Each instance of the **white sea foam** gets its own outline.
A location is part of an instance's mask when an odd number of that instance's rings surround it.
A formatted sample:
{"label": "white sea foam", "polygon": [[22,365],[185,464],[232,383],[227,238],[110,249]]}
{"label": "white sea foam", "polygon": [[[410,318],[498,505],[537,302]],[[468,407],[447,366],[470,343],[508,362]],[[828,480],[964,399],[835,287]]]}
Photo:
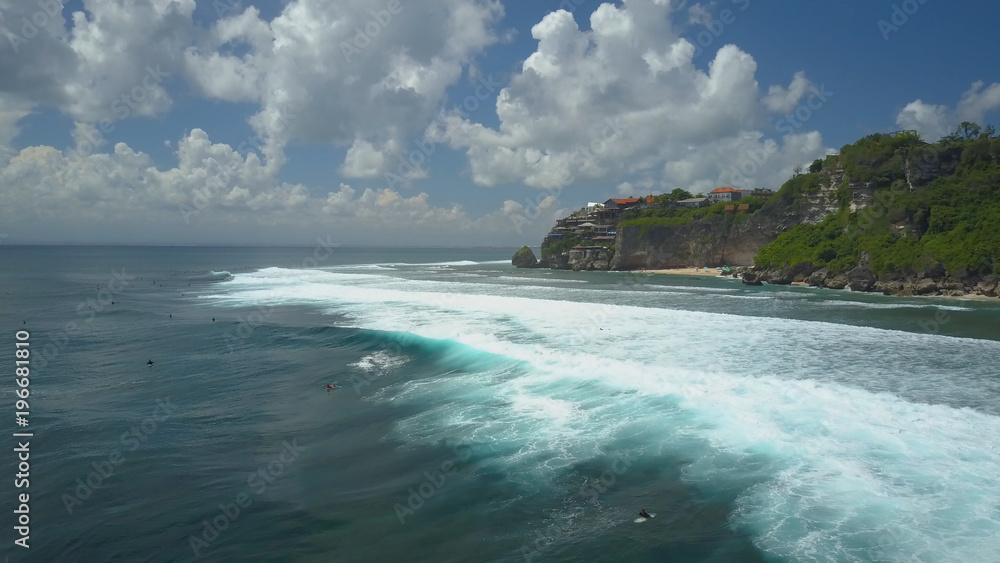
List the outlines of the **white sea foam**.
{"label": "white sea foam", "polygon": [[366,373],[382,373],[399,367],[407,363],[409,359],[403,356],[396,355],[386,350],[379,350],[379,351],[366,355],[356,362],[348,365]]}
{"label": "white sea foam", "polygon": [[[671,454],[693,460],[683,471],[686,479],[701,488],[741,490],[733,523],[752,533],[758,546],[775,556],[797,560],[893,560],[988,561],[1000,553],[1000,422],[996,408],[1000,394],[992,361],[1000,355],[1000,343],[797,320],[715,314],[616,304],[620,294],[573,288],[528,289],[524,286],[500,285],[484,296],[481,284],[409,280],[373,275],[271,269],[237,276],[216,299],[237,304],[300,302],[348,314],[356,326],[450,340],[512,360],[507,366],[407,383],[382,396],[429,405],[398,428],[405,439],[430,442],[456,437],[496,449],[495,463],[526,486],[544,484],[557,470],[598,455],[608,443],[641,437],[644,456]],[[735,342],[725,335],[735,333],[752,335]]]}
{"label": "white sea foam", "polygon": [[875,309],[936,309],[952,311],[966,311],[971,310],[973,308],[953,305],[945,305],[938,303],[928,302],[924,304],[908,303],[878,303],[858,301],[840,300],[824,300],[820,301],[815,301],[817,305],[828,307],[853,307]]}

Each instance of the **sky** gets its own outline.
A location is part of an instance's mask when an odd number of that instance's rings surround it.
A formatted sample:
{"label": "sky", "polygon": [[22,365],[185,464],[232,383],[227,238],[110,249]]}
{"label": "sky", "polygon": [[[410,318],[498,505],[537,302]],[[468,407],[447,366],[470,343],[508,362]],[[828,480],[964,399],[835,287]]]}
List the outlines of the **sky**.
{"label": "sky", "polygon": [[537,245],[556,219],[593,201],[685,190],[701,194],[722,186],[778,189],[796,169],[872,133],[914,129],[933,142],[964,121],[1000,125],[999,3],[989,0],[947,3],[942,0],[767,2],[760,0],[625,0],[604,3],[588,0],[283,0],[0,0],[0,244],[312,245],[317,238],[345,245],[496,246]]}

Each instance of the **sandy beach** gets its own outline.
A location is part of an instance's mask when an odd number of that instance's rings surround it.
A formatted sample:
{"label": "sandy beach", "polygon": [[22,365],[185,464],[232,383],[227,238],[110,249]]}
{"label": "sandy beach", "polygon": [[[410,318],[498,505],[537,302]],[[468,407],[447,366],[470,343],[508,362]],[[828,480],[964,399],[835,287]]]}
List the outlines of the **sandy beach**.
{"label": "sandy beach", "polygon": [[672,269],[638,270],[642,273],[663,274],[686,275],[720,276],[723,272],[720,270],[710,269],[684,268],[676,268]]}

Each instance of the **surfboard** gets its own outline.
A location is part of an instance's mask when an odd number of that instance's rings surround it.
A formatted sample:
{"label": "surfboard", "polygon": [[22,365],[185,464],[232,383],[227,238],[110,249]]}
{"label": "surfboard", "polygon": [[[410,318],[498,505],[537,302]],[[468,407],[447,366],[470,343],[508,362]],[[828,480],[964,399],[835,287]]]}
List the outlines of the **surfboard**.
{"label": "surfboard", "polygon": [[[648,519],[643,517],[639,517],[634,520],[635,523],[640,523],[644,522]],[[651,518],[655,517],[657,515],[654,513],[649,513]]]}

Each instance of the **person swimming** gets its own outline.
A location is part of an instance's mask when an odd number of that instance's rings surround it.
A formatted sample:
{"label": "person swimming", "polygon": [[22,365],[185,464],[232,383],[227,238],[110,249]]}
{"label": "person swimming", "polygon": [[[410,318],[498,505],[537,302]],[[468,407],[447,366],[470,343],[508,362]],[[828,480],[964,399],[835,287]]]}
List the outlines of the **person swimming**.
{"label": "person swimming", "polygon": [[154,364],[153,360],[149,359],[147,363],[147,366],[152,366]]}
{"label": "person swimming", "polygon": [[328,384],[326,387],[327,392],[328,392],[333,389],[336,389],[336,386],[332,384]]}
{"label": "person swimming", "polygon": [[644,510],[646,509],[642,508],[638,513],[639,517],[644,518],[649,518],[651,517],[649,513]]}

